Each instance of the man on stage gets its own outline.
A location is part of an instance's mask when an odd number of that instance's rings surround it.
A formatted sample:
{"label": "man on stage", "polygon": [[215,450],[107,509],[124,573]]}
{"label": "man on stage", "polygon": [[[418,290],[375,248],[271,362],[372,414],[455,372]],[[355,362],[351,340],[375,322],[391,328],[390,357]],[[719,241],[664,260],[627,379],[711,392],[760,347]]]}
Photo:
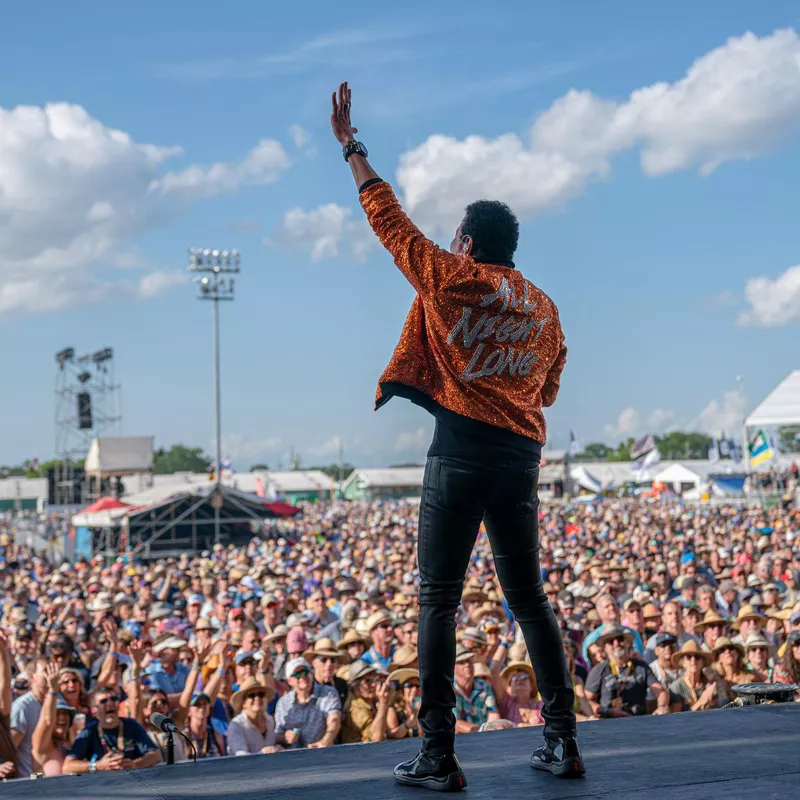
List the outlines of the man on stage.
{"label": "man on stage", "polygon": [[500,202],[482,201],[470,204],[447,252],[425,238],[404,213],[391,188],[368,164],[366,147],[355,139],[350,116],[351,92],[346,82],[333,94],[331,124],[359,188],[360,200],[373,230],[417,293],[396,349],[377,389],[376,409],[397,394],[431,411],[437,422],[428,454],[420,508],[418,553],[420,580],[419,660],[422,694],[419,720],[424,733],[422,749],[414,759],[395,768],[394,777],[399,783],[452,792],[466,787],[466,779],[454,752],[455,727],[454,706],[455,619],[469,560],[482,520],[486,527],[504,594],[524,635],[544,705],[545,741],[533,754],[530,765],[560,775],[581,776],[585,771],[576,737],[573,690],[559,628],[543,590],[538,555],[538,474],[547,429],[541,408],[554,404],[567,354],[556,305],[516,270],[513,260],[520,226],[510,209]]}

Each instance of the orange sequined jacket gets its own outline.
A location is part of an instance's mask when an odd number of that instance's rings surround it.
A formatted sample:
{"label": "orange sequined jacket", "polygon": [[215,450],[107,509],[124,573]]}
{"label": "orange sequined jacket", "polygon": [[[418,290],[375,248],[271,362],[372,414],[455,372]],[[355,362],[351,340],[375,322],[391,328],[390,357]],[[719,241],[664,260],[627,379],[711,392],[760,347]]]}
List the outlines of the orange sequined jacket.
{"label": "orange sequined jacket", "polygon": [[424,237],[402,209],[390,185],[382,181],[365,187],[359,197],[373,230],[417,292],[393,356],[380,379],[376,397],[376,410],[395,395],[405,396],[424,406],[432,402],[469,418],[493,425],[532,439],[542,445],[546,444],[546,423],[541,409],[555,403],[567,352],[557,310],[553,301],[512,267],[476,262],[469,256],[451,254]]}

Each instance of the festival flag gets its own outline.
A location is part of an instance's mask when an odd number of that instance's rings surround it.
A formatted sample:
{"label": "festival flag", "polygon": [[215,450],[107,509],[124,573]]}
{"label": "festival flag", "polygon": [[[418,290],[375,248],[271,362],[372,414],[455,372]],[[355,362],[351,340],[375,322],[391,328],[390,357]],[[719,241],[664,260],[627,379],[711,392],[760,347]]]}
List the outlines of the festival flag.
{"label": "festival flag", "polygon": [[774,451],[762,429],[760,429],[749,445],[750,466],[756,467],[769,461],[774,458]]}
{"label": "festival flag", "polygon": [[709,448],[708,455],[708,460],[712,463],[716,463],[720,460],[721,454],[720,442],[716,438],[712,438],[711,444]]}
{"label": "festival flag", "polygon": [[573,431],[570,431],[570,435],[569,454],[571,457],[575,457],[581,452],[581,448],[580,444]]}
{"label": "festival flag", "polygon": [[635,442],[631,447],[630,456],[633,460],[637,460],[640,457],[656,449],[656,444],[654,435],[650,434]]}

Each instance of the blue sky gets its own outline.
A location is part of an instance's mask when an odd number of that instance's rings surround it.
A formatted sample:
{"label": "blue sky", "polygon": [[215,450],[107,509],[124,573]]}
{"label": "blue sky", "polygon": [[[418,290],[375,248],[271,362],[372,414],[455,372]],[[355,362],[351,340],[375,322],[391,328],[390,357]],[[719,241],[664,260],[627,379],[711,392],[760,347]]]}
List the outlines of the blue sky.
{"label": "blue sky", "polygon": [[432,424],[424,412],[399,399],[373,413],[374,386],[393,349],[414,293],[364,229],[352,180],[329,129],[330,92],[344,79],[353,87],[353,117],[377,170],[394,184],[423,228],[446,246],[461,208],[478,194],[506,198],[523,218],[517,264],[559,304],[570,352],[561,395],[548,416],[551,446],[564,446],[571,428],[585,442],[691,425],[709,430],[738,425],[745,404],[757,403],[797,362],[797,325],[800,315],[795,189],[800,183],[800,16],[794,3],[676,2],[657,8],[636,3],[498,4],[457,3],[413,3],[348,13],[333,4],[136,3],[136,8],[78,1],[66,9],[43,3],[19,4],[4,14],[0,136],[0,328],[6,389],[0,395],[0,464],[53,455],[54,352],[68,345],[82,352],[113,346],[123,395],[123,433],[212,448],[213,411],[210,309],[183,280],[187,246],[238,247],[244,255],[236,302],[222,307],[224,450],[241,469],[257,461],[284,466],[293,447],[307,464],[331,461],[341,436],[346,458],[367,467],[421,459]]}

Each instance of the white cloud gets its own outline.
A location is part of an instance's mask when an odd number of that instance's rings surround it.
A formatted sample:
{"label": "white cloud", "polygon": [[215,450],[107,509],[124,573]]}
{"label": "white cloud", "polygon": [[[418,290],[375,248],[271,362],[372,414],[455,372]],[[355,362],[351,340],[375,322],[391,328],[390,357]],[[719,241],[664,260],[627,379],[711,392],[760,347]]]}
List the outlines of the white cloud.
{"label": "white cloud", "polygon": [[587,91],[571,90],[537,118],[525,138],[510,132],[492,140],[472,135],[463,140],[436,134],[401,157],[396,178],[405,195],[406,206],[420,224],[438,230],[455,228],[467,203],[484,195],[506,201],[523,217],[558,205],[583,191],[589,181],[609,177],[613,157],[626,150],[638,149],[644,174],[654,176],[696,166],[704,176],[725,161],[752,157],[771,149],[800,127],[800,39],[794,30],[780,30],[763,38],[748,32],[699,58],[681,79],[673,83],[661,82],[635,90],[624,102],[604,100]]}
{"label": "white cloud", "polygon": [[167,201],[163,194],[179,192],[186,200],[232,190],[243,184],[269,181],[284,169],[288,160],[279,142],[262,142],[240,161],[205,166],[194,166],[162,176],[163,165],[182,149],[135,142],[127,133],[107,127],[80,106],[57,102],[43,107],[21,106],[0,111],[0,318],[22,313],[40,313],[122,297],[148,297],[177,283],[169,272],[133,277],[132,270],[146,271],[147,261],[130,248],[129,241],[135,234],[164,222],[177,212],[176,203]]}
{"label": "white cloud", "polygon": [[616,421],[605,426],[604,433],[612,441],[624,440],[630,437],[639,437],[648,433],[659,435],[673,427],[677,416],[674,411],[663,409],[656,409],[644,417],[635,407],[627,407],[621,411]]}
{"label": "white cloud", "polygon": [[747,411],[745,398],[741,392],[734,390],[730,390],[725,392],[721,401],[711,400],[699,414],[686,426],[686,430],[693,431],[719,436],[724,432],[729,436],[739,437]]}
{"label": "white cloud", "polygon": [[302,152],[305,157],[310,159],[315,157],[319,153],[312,143],[312,137],[310,133],[298,124],[292,124],[289,129],[289,133],[295,147]]}
{"label": "white cloud", "polygon": [[152,181],[149,188],[150,193],[177,194],[188,199],[205,198],[232,193],[244,186],[255,186],[274,182],[290,167],[291,162],[282,144],[275,140],[261,140],[243,159],[231,162],[216,162],[211,165],[192,165],[178,172],[172,172]]}
{"label": "white cloud", "polygon": [[290,210],[284,214],[275,236],[275,241],[285,246],[309,251],[311,260],[316,262],[328,258],[338,257],[345,245],[349,247],[350,254],[357,260],[363,259],[368,251],[375,244],[375,237],[365,219],[353,220],[351,209],[333,203],[329,203],[307,212],[298,207]]}
{"label": "white cloud", "polygon": [[632,437],[637,438],[650,433],[657,435],[662,435],[674,430],[703,433],[719,436],[723,431],[729,436],[738,436],[746,413],[745,400],[741,392],[734,390],[725,391],[722,400],[712,400],[702,409],[698,415],[688,421],[672,410],[656,409],[646,415],[632,406],[621,411],[616,421],[605,426],[604,433],[608,440],[615,442]]}
{"label": "white cloud", "polygon": [[[283,444],[280,437],[252,437],[234,433],[222,435],[221,447],[223,457],[229,457],[233,461],[258,459],[277,452],[282,448]],[[207,452],[214,453],[216,445],[212,440]]]}
{"label": "white cloud", "polygon": [[800,265],[791,267],[774,279],[763,277],[749,279],[746,284],[745,295],[750,307],[738,317],[737,324],[764,327],[775,327],[800,321]]}
{"label": "white cloud", "polygon": [[420,427],[414,431],[400,433],[395,441],[394,450],[398,452],[418,451],[429,444],[430,436],[430,432],[424,428]]}
{"label": "white cloud", "polygon": [[639,432],[641,425],[641,419],[638,411],[632,407],[627,407],[621,411],[616,421],[608,424],[604,427],[604,431],[607,437],[613,440],[623,439],[630,436],[634,436]]}
{"label": "white cloud", "polygon": [[335,435],[320,445],[308,448],[307,452],[310,457],[314,459],[321,459],[333,457],[338,457],[340,450],[343,446],[343,438],[339,435]]}
{"label": "white cloud", "polygon": [[188,281],[188,276],[186,273],[174,271],[156,271],[143,276],[138,283],[138,295],[143,298],[152,298],[175,286],[182,285]]}

